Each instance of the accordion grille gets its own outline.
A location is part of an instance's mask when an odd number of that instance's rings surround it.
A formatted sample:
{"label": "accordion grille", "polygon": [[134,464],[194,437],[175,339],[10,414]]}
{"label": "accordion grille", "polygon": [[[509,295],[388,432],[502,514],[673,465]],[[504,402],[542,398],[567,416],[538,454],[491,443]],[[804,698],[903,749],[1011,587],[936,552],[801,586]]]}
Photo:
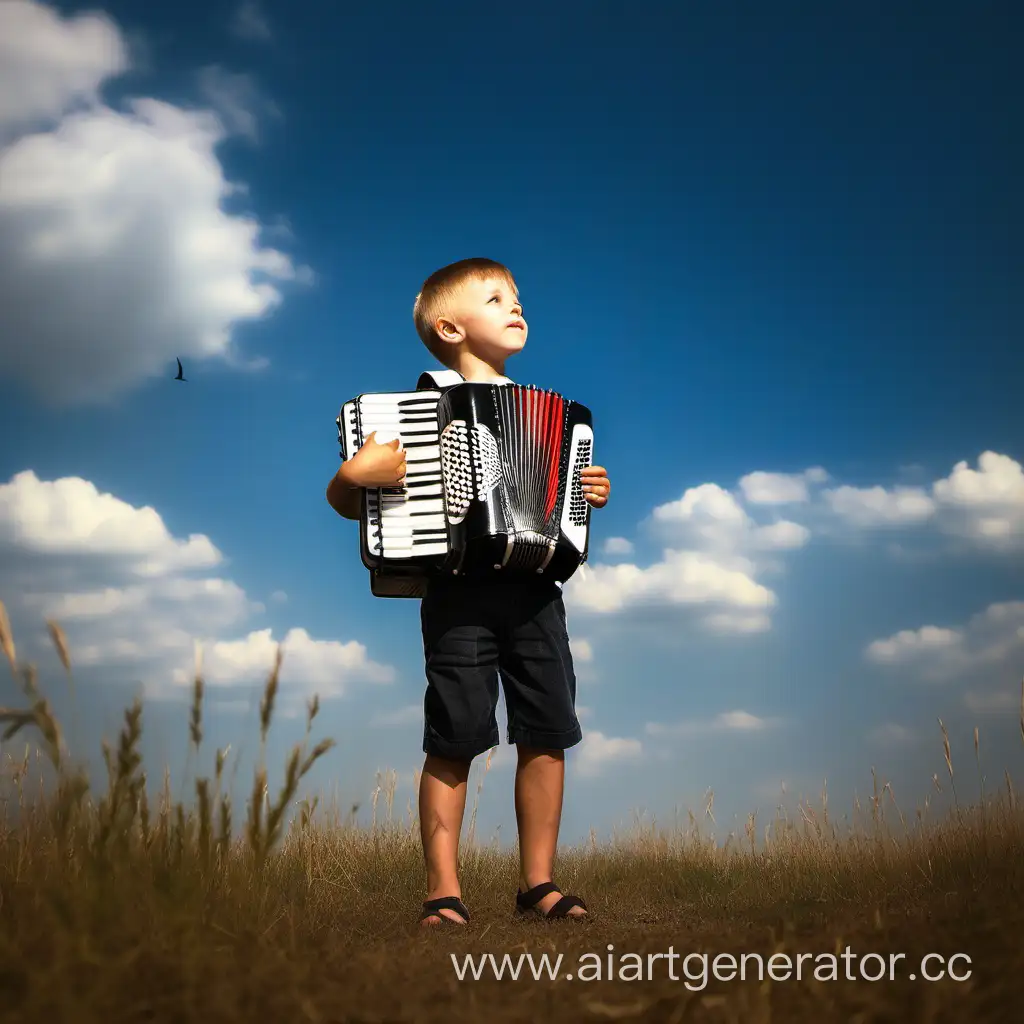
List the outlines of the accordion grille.
{"label": "accordion grille", "polygon": [[498,455],[504,471],[503,502],[515,533],[533,532],[547,536],[557,535],[557,511],[565,418],[567,403],[560,395],[531,388],[494,387],[492,394],[499,428],[497,442]]}

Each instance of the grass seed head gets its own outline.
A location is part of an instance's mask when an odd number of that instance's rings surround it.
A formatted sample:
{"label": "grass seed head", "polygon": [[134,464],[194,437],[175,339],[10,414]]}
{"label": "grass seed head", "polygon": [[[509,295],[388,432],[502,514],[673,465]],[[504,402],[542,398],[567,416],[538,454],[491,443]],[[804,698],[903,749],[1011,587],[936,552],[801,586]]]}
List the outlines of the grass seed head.
{"label": "grass seed head", "polygon": [[10,624],[5,605],[0,600],[0,649],[8,660],[12,673],[16,675],[17,666],[16,649]]}

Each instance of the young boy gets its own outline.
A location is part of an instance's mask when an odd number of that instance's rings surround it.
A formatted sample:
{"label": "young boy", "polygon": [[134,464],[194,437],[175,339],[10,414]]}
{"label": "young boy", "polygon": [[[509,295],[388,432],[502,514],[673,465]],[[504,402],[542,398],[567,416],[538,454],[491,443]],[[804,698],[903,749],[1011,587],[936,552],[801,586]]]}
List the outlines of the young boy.
{"label": "young boy", "polygon": [[[564,751],[583,738],[575,710],[576,686],[560,586],[552,581],[472,581],[459,577],[433,579],[420,606],[427,681],[423,748],[426,755],[420,786],[419,810],[428,888],[420,920],[423,925],[466,924],[469,920],[457,874],[457,856],[471,762],[500,741],[495,718],[499,670],[508,713],[508,742],[518,745],[515,804],[520,846],[520,875],[515,907],[550,918],[587,915],[586,904],[576,896],[564,895],[552,880],[564,789]],[[466,259],[445,267],[428,276],[413,307],[416,329],[427,348],[442,363],[468,381],[512,384],[504,375],[504,362],[524,347],[528,332],[514,279],[505,266],[487,259]],[[405,478],[406,462],[397,440],[378,445],[371,435],[357,453],[344,462],[327,488],[327,501],[344,518],[359,519],[361,487],[392,486]],[[584,495],[592,508],[604,507],[611,492],[608,476],[602,466],[583,470]]]}

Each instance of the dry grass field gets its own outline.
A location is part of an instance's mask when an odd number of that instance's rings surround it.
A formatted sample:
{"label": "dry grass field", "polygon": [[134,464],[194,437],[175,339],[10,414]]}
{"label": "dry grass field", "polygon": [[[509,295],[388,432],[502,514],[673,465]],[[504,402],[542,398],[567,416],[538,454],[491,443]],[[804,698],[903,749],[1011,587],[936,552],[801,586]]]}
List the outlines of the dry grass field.
{"label": "dry grass field", "polygon": [[[888,787],[879,784],[857,827],[837,825],[826,803],[749,827],[722,849],[700,833],[696,819],[680,831],[638,826],[633,836],[560,852],[557,876],[567,890],[584,894],[592,913],[586,922],[519,920],[511,909],[517,881],[516,852],[482,846],[468,835],[462,852],[464,897],[474,916],[469,927],[419,929],[414,922],[424,886],[417,823],[395,815],[387,788],[372,827],[356,827],[345,815],[295,800],[301,778],[331,744],[311,741],[317,703],[310,705],[308,742],[291,752],[283,791],[266,795],[265,775],[257,771],[248,805],[238,814],[221,790],[224,754],[216,753],[214,778],[198,780],[188,807],[165,794],[150,807],[139,749],[142,705],[127,709],[117,743],[104,750],[110,777],[106,793],[93,794],[81,772],[68,763],[60,731],[30,666],[21,666],[0,604],[0,642],[25,698],[23,707],[0,709],[5,752],[31,738],[50,763],[48,787],[29,786],[34,757],[4,755],[6,813],[0,818],[0,1014],[9,1022],[204,1022],[318,1022],[693,1021],[1017,1021],[1024,1001],[1024,820],[1008,773],[999,795],[933,824],[923,812],[902,813]],[[201,748],[203,681],[197,672],[188,742]],[[265,737],[278,688],[276,669],[269,677],[260,712]],[[503,977],[486,965],[475,981],[465,959],[491,953]],[[54,643],[70,674],[70,657],[60,627],[50,624]],[[946,740],[947,787],[957,781]],[[940,977],[946,965],[960,980]]]}

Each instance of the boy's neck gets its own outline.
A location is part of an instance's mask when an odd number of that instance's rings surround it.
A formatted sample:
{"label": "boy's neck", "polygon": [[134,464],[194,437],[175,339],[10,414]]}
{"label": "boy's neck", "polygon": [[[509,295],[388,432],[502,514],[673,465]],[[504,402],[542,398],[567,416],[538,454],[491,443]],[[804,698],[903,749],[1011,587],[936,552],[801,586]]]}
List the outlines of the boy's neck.
{"label": "boy's neck", "polygon": [[461,353],[457,359],[453,368],[463,376],[467,382],[477,381],[484,382],[505,376],[504,371],[504,361],[491,363],[483,360],[471,353]]}

